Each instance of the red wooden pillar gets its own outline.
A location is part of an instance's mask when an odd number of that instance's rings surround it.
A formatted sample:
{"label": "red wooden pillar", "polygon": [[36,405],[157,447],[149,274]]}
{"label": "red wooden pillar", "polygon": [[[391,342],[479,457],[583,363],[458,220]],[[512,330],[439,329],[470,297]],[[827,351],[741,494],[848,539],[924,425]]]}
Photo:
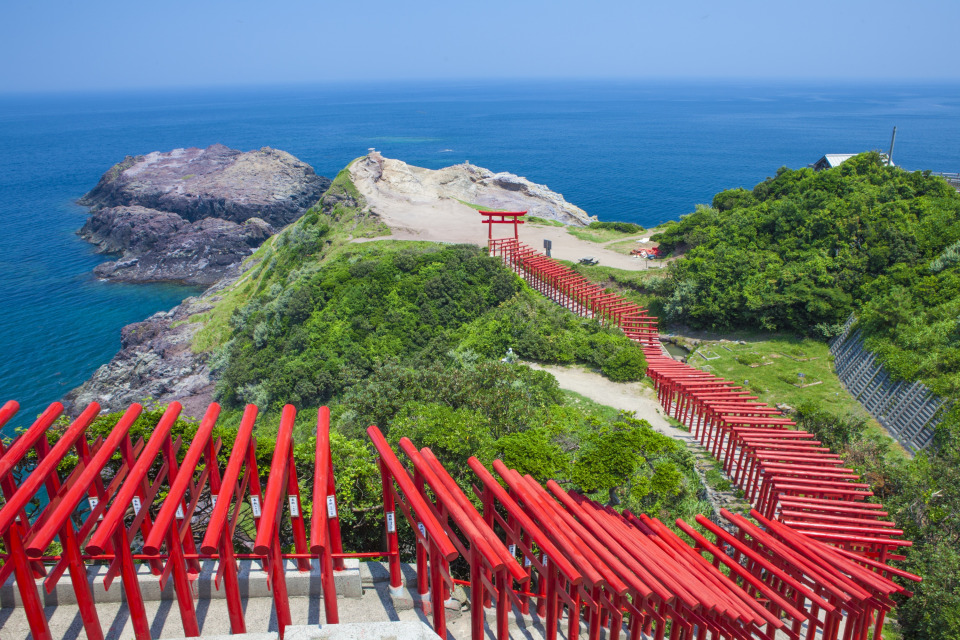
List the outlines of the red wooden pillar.
{"label": "red wooden pillar", "polygon": [[296,412],[292,405],[286,405],[283,409],[266,492],[263,502],[263,511],[257,531],[254,552],[264,557],[267,565],[268,579],[273,587],[275,608],[280,635],[282,639],[285,629],[292,621],[285,578],[285,569],[279,543],[280,517],[283,499],[289,488],[288,484],[290,475],[289,463],[293,446],[292,435]]}

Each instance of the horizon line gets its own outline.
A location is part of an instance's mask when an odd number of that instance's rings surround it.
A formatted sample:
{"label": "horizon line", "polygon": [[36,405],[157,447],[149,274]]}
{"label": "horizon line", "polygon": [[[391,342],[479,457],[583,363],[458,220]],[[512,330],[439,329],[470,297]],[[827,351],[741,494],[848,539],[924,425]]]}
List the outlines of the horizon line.
{"label": "horizon line", "polygon": [[645,82],[664,84],[751,84],[768,86],[845,85],[875,86],[892,85],[928,86],[933,85],[960,86],[960,76],[951,78],[943,77],[920,78],[916,77],[803,77],[785,78],[778,76],[733,76],[721,77],[689,76],[612,76],[596,77],[574,76],[532,76],[528,77],[458,77],[342,79],[278,82],[168,84],[119,87],[61,88],[0,90],[0,98],[111,94],[144,94],[162,92],[280,89],[304,89],[388,86],[406,85],[411,88],[435,86],[439,84],[478,85],[501,84],[505,85],[525,83],[553,84],[566,82],[580,84],[631,84]]}

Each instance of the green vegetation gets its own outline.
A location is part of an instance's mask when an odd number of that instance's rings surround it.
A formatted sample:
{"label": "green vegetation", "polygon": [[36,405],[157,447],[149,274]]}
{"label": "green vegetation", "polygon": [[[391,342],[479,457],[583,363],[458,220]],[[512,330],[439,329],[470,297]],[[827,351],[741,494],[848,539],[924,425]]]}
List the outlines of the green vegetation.
{"label": "green vegetation", "polygon": [[[836,451],[872,485],[877,499],[881,500],[906,538],[913,542],[900,566],[923,577],[923,583],[904,583],[915,595],[911,598],[900,598],[897,614],[897,622],[903,637],[930,640],[950,640],[960,637],[960,485],[960,430],[953,426],[941,428],[937,436],[937,445],[932,452],[909,459],[885,436],[867,427],[862,417],[827,411],[814,405],[801,405],[797,417],[798,427],[815,432],[822,441]],[[946,422],[955,426],[958,421],[953,419]]]}
{"label": "green vegetation", "polygon": [[286,402],[307,406],[325,402],[368,375],[379,360],[427,361],[457,346],[456,330],[515,295],[522,286],[515,276],[475,246],[421,248],[392,243],[369,243],[346,247],[335,257],[322,263],[297,266],[284,283],[274,282],[232,315],[233,336],[221,355],[224,363],[218,383],[218,395],[226,404],[237,406],[246,402],[276,408]]}
{"label": "green vegetation", "polygon": [[707,483],[710,487],[717,491],[724,492],[732,490],[733,486],[730,481],[724,476],[722,464],[718,462],[713,461],[706,470],[704,475]]}
{"label": "green vegetation", "polygon": [[250,267],[238,281],[220,294],[220,298],[213,309],[200,317],[191,317],[190,321],[201,321],[205,324],[195,335],[192,347],[195,352],[213,351],[226,343],[232,335],[231,319],[236,311],[257,295],[275,284],[283,287],[295,266],[313,264],[337,253],[353,238],[390,235],[390,229],[367,210],[365,201],[350,179],[348,167],[338,173],[319,204],[311,208],[297,221],[266,241],[245,261],[244,266]]}
{"label": "green vegetation", "polygon": [[563,364],[581,362],[594,366],[614,381],[634,381],[643,378],[646,366],[642,351],[618,330],[601,328],[597,323],[574,315],[553,304],[529,290],[525,289],[495,310],[465,328],[461,348],[469,349],[488,357],[496,357],[511,348],[522,358],[542,362]]}
{"label": "green vegetation", "polygon": [[567,232],[577,238],[586,241],[601,243],[621,239],[628,235],[638,234],[644,230],[642,226],[631,223],[621,222],[601,222],[595,221],[590,223],[587,227],[576,227],[568,226]]}
{"label": "green vegetation", "polygon": [[588,226],[589,229],[594,230],[608,230],[617,232],[623,234],[635,234],[644,231],[644,227],[635,223],[623,222],[609,222],[593,221]]}
{"label": "green vegetation", "polygon": [[797,425],[814,432],[868,480],[912,545],[900,566],[924,577],[923,583],[906,585],[917,594],[901,603],[896,620],[904,638],[944,639],[960,637],[960,409],[955,402],[941,422],[932,449],[911,458],[869,420],[862,408],[841,390],[831,370],[824,340],[836,334],[849,314],[855,311],[867,345],[896,378],[926,382],[935,392],[955,400],[960,392],[960,196],[942,179],[885,166],[877,153],[854,157],[837,168],[820,172],[784,169],[752,190],[737,189],[718,193],[710,207],[703,206],[653,237],[678,258],[661,275],[620,283],[637,296],[654,296],[659,315],[675,325],[711,330],[780,331],[808,338],[780,335],[747,337],[745,346],[714,342],[698,350],[715,360],[691,356],[691,362],[735,381],[749,380],[748,387],[768,402],[783,402],[798,407]]}
{"label": "green vegetation", "polygon": [[[877,153],[867,153],[850,159],[837,168],[824,171],[780,169],[775,177],[757,185],[752,191],[738,189],[718,193],[711,207],[702,206],[654,237],[666,251],[678,251],[683,257],[671,265],[665,276],[650,286],[664,299],[667,318],[699,329],[758,328],[771,331],[782,330],[828,338],[855,308],[883,296],[901,296],[894,303],[904,311],[929,299],[938,282],[916,282],[917,267],[925,268],[960,238],[960,196],[942,179],[885,166]],[[945,267],[944,271],[924,277],[950,279],[957,267]],[[948,287],[940,289],[941,296],[956,297]],[[914,300],[903,300],[903,288],[909,289]]]}
{"label": "green vegetation", "polygon": [[[866,337],[866,347],[876,353],[889,372],[901,379],[922,381],[937,394],[954,398],[960,396],[960,287],[960,267],[956,258],[957,243],[951,243],[931,261],[896,265],[864,288],[866,299],[858,312],[860,328]],[[946,237],[940,244],[948,243],[952,233],[946,229],[939,233]]]}
{"label": "green vegetation", "polygon": [[562,227],[567,225],[557,220],[547,219],[535,216],[525,216],[524,221],[529,224],[537,225],[542,226],[551,226]]}

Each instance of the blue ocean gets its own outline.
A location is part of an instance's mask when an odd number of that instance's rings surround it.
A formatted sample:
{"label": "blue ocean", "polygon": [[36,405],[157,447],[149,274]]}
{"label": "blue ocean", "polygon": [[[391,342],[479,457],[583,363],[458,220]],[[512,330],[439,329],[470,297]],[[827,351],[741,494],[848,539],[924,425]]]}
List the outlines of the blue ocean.
{"label": "blue ocean", "polygon": [[888,149],[892,127],[899,127],[893,161],[905,168],[960,172],[960,85],[818,84],[626,82],[516,82],[350,85],[145,93],[0,96],[0,340],[0,401],[18,399],[23,410],[4,432],[28,422],[47,405],[87,378],[119,349],[120,327],[171,307],[197,290],[175,285],[129,285],[101,282],[92,276],[93,266],[108,259],[76,236],[87,212],[73,202],[96,184],[103,172],[126,156],[219,142],[244,151],[268,145],[289,151],[328,177],[371,148],[413,164],[435,168],[466,161],[497,171],[509,171],[543,183],[602,220],[632,221],[648,226],[683,215],[724,188],[751,187],[783,166],[803,167],[825,154]]}

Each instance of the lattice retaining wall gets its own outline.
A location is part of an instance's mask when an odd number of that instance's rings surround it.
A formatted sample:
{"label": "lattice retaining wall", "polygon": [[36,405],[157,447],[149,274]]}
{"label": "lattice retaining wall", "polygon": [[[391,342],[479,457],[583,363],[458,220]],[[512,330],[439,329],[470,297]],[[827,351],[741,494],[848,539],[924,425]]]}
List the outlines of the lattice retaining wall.
{"label": "lattice retaining wall", "polygon": [[835,369],[842,383],[879,423],[905,447],[915,453],[931,446],[935,428],[939,421],[938,414],[946,401],[935,395],[921,382],[894,381],[877,359],[875,354],[865,349],[860,331],[854,328],[855,318],[852,314],[844,326],[843,333],[831,342],[830,352],[835,358]]}

